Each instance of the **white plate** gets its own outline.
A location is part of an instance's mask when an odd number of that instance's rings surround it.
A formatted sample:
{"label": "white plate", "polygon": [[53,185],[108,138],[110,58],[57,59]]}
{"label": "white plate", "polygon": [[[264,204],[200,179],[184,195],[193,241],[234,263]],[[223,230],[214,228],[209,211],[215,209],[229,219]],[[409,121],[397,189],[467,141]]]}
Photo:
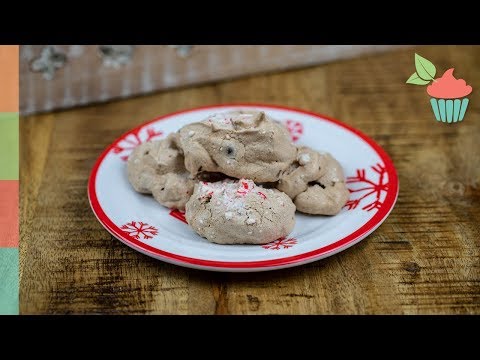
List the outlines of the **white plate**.
{"label": "white plate", "polygon": [[[157,259],[183,266],[206,270],[240,272],[264,271],[301,265],[335,254],[357,243],[376,229],[386,218],[396,202],[399,186],[396,171],[388,155],[372,140],[358,131],[336,120],[315,113],[278,106],[250,104],[234,104],[203,107],[171,114],[157,118],[126,133],[107,148],[97,161],[90,176],[88,190],[91,207],[100,222],[114,236],[132,248]],[[186,224],[182,213],[170,210],[160,205],[152,197],[136,193],[128,182],[126,174],[126,160],[134,146],[151,139],[160,139],[189,123],[201,120],[213,113],[243,108],[262,110],[274,118],[286,123],[289,128],[293,142],[329,152],[343,165],[351,195],[350,200],[337,216],[310,216],[296,213],[296,227],[288,237],[266,245],[220,245],[211,243],[199,236]]]}

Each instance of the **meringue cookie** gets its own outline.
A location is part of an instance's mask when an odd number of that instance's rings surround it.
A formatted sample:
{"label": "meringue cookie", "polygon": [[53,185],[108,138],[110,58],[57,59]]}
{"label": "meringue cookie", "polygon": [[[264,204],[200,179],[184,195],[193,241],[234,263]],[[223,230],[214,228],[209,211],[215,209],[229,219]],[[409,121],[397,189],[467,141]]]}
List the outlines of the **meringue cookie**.
{"label": "meringue cookie", "polygon": [[185,170],[183,154],[181,150],[177,145],[177,138],[178,134],[170,134],[168,137],[162,140],[147,142],[142,144],[135,148],[129,157],[127,164],[127,168],[128,180],[137,192],[148,194],[153,194],[154,198],[161,204],[167,207],[177,209],[184,210],[185,204],[188,200],[193,192],[195,182],[193,177]]}
{"label": "meringue cookie", "polygon": [[242,179],[238,181],[229,179],[219,182],[211,183],[201,182],[195,186],[194,192],[187,204],[185,216],[190,226],[201,236],[212,242],[220,244],[265,244],[287,235],[292,231],[295,224],[295,206],[287,195],[275,189],[266,189],[257,185],[251,180]]}
{"label": "meringue cookie", "polygon": [[341,165],[328,153],[321,153],[313,150],[307,147],[298,147],[297,159],[282,176],[277,185],[278,189],[284,192],[291,197],[299,211],[309,214],[324,215],[335,215],[340,211],[347,201],[349,196],[349,192],[345,184],[345,179]]}
{"label": "meringue cookie", "polygon": [[235,178],[247,178],[257,182],[275,182],[294,160],[297,152],[295,146],[291,143],[288,132],[284,126],[275,122],[262,112],[254,111],[234,111],[225,113],[215,114],[198,123],[188,124],[179,130],[179,142],[184,152],[186,169],[194,176],[202,172],[219,172]]}

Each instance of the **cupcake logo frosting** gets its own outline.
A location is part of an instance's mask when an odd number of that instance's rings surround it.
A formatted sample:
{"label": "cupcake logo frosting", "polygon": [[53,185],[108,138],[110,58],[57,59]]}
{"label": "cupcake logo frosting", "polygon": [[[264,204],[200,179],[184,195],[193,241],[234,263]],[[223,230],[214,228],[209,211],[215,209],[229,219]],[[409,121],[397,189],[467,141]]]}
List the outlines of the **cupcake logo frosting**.
{"label": "cupcake logo frosting", "polygon": [[453,74],[454,68],[449,69],[439,78],[434,79],[437,71],[432,62],[415,53],[415,62],[416,72],[409,77],[406,83],[416,85],[428,85],[427,92],[431,99],[430,101],[436,120],[449,123],[462,121],[465,115],[468,106],[469,100],[467,96],[471,94],[473,90],[471,86],[467,84],[465,80],[455,78]]}
{"label": "cupcake logo frosting", "polygon": [[453,75],[454,67],[446,71],[441,78],[435,80],[432,84],[427,87],[427,93],[431,96],[436,98],[447,99],[453,99],[460,98],[464,97],[468,95],[472,92],[472,87],[466,84],[466,81],[462,79],[456,79]]}

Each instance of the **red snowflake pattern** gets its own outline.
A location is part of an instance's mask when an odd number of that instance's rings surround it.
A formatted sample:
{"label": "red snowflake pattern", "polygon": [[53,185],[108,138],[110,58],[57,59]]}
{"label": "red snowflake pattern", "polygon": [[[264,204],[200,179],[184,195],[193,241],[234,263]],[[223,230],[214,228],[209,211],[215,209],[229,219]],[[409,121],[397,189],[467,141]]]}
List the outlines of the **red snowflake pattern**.
{"label": "red snowflake pattern", "polygon": [[[114,146],[113,151],[116,154],[123,154],[119,157],[124,161],[128,160],[129,154],[139,145],[143,143],[151,140],[156,137],[163,135],[163,132],[157,131],[151,127],[147,127],[145,132],[143,132],[143,128],[137,130],[127,135]],[[141,132],[144,134],[141,136]]]}
{"label": "red snowflake pattern", "polygon": [[136,239],[140,239],[142,235],[144,239],[150,239],[154,237],[154,236],[158,234],[158,230],[154,227],[147,224],[147,223],[133,221],[121,226],[121,229],[126,233]]}
{"label": "red snowflake pattern", "polygon": [[262,248],[272,250],[277,250],[290,248],[297,244],[297,239],[293,238],[290,238],[286,239],[285,236],[274,241],[264,245],[262,245]]}
{"label": "red snowflake pattern", "polygon": [[292,142],[296,142],[300,138],[304,131],[302,123],[297,121],[291,120],[286,120],[285,123],[288,130],[290,134]]}
{"label": "red snowflake pattern", "polygon": [[187,224],[187,222],[185,216],[185,212],[175,209],[174,209],[170,211],[169,215]]}
{"label": "red snowflake pattern", "polygon": [[347,177],[346,182],[348,184],[358,184],[357,187],[349,187],[349,192],[352,194],[358,194],[360,197],[352,198],[346,203],[347,210],[353,210],[364,200],[368,198],[368,203],[361,209],[363,210],[370,211],[374,209],[379,209],[383,204],[381,197],[382,192],[387,192],[389,188],[388,185],[388,179],[386,179],[386,169],[382,164],[378,163],[374,166],[371,166],[371,169],[378,174],[378,178],[377,182],[367,178],[365,169],[358,169],[356,172],[356,176],[351,177]]}

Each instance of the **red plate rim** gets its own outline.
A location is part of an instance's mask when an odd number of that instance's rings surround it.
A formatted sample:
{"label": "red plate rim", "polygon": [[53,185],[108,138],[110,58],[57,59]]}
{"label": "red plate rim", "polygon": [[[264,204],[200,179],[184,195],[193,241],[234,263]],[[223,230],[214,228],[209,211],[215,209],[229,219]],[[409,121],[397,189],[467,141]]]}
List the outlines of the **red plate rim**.
{"label": "red plate rim", "polygon": [[[108,231],[127,245],[145,254],[178,264],[192,265],[196,267],[213,268],[238,269],[276,267],[283,267],[297,263],[306,263],[325,257],[326,254],[343,250],[359,241],[376,229],[390,213],[396,201],[399,190],[399,185],[397,173],[392,161],[385,151],[374,141],[358,130],[335,119],[318,113],[285,106],[254,103],[234,103],[227,104],[204,106],[175,112],[164,115],[142,124],[135,128],[130,130],[114,141],[100,156],[95,163],[88,182],[88,195],[91,207],[97,218]],[[321,120],[329,121],[357,135],[372,147],[382,160],[389,177],[389,190],[386,195],[383,205],[368,222],[352,233],[332,244],[299,255],[269,260],[242,262],[234,262],[207,260],[188,257],[157,249],[141,242],[122,231],[118,226],[113,223],[100,206],[95,189],[96,179],[99,167],[103,160],[116,144],[129,134],[151,123],[166,119],[176,115],[200,110],[225,108],[228,107],[259,107],[292,111],[309,115]]]}

